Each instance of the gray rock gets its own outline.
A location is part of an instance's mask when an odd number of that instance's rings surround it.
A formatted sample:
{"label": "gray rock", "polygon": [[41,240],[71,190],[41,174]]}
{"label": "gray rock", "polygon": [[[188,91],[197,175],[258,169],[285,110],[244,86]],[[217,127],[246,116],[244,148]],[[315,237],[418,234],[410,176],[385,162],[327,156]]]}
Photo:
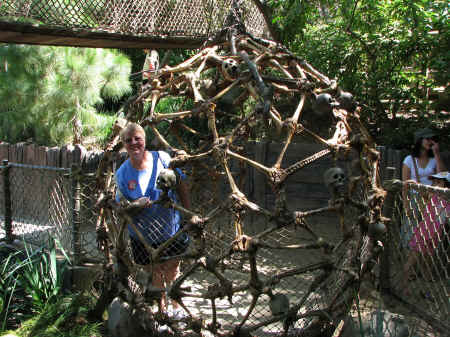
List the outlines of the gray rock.
{"label": "gray rock", "polygon": [[377,310],[372,312],[368,318],[362,318],[362,330],[357,319],[351,318],[346,319],[343,331],[341,337],[360,337],[363,335],[366,337],[416,337],[412,332],[403,316],[384,310]]}
{"label": "gray rock", "polygon": [[131,309],[129,304],[123,301],[118,297],[116,297],[109,306],[108,311],[108,319],[107,326],[108,332],[110,337],[131,337],[136,336],[131,319]]}

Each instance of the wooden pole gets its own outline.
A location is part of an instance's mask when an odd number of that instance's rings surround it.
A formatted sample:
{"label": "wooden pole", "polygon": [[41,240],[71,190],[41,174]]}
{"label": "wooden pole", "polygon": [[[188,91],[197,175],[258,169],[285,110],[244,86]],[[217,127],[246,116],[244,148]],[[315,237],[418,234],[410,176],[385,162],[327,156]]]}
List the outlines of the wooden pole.
{"label": "wooden pole", "polygon": [[2,163],[4,167],[3,170],[4,197],[5,217],[5,227],[6,243],[12,243],[14,239],[12,228],[12,213],[11,198],[10,183],[9,174],[10,166],[8,160],[4,159]]}

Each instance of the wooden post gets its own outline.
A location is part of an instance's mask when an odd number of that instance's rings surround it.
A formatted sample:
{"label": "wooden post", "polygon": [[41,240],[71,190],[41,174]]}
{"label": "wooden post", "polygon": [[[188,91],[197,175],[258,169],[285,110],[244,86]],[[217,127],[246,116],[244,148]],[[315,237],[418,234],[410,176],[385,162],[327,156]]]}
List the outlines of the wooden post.
{"label": "wooden post", "polygon": [[4,196],[5,218],[5,227],[6,243],[12,243],[14,239],[12,228],[12,215],[11,198],[10,183],[9,174],[10,166],[8,160],[4,159],[2,163],[4,167],[3,170],[3,174]]}
{"label": "wooden post", "polygon": [[81,174],[79,165],[74,164],[71,168],[72,194],[72,227],[73,249],[73,264],[78,265],[81,255],[80,229],[81,223],[81,217],[80,213],[81,207],[81,186],[80,182]]}
{"label": "wooden post", "polygon": [[[393,236],[392,233],[392,220],[387,226],[388,229],[385,235],[385,239],[383,243],[384,249],[381,255],[380,260],[380,272],[379,276],[380,280],[380,292],[385,294],[390,293],[391,287],[390,277],[391,273],[391,266],[390,262],[392,258],[391,248]],[[387,195],[383,207],[383,216],[390,219],[392,218],[395,200],[395,192],[391,190],[387,190]],[[386,178],[385,182],[391,180],[395,178],[396,171],[396,167],[386,167]]]}

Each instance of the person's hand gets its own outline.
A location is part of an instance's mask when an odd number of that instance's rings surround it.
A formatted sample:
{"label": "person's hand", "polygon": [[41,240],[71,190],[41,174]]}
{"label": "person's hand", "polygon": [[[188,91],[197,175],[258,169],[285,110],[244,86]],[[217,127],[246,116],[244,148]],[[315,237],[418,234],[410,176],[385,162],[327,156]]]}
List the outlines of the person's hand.
{"label": "person's hand", "polygon": [[434,141],[432,141],[432,145],[431,148],[433,152],[434,155],[437,156],[439,155],[439,143]]}
{"label": "person's hand", "polygon": [[133,202],[136,206],[144,208],[149,207],[151,207],[152,204],[150,199],[147,197],[142,197],[137,199]]}

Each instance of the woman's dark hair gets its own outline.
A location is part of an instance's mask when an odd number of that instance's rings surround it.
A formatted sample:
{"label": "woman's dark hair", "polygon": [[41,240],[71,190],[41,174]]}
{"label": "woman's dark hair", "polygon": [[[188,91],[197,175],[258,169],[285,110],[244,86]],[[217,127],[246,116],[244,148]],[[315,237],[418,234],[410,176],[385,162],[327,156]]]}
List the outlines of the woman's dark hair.
{"label": "woman's dark hair", "polygon": [[[417,158],[420,156],[420,152],[422,148],[422,142],[423,138],[419,138],[414,145],[412,149],[412,156]],[[427,154],[428,154],[429,159],[430,158],[434,157],[434,154],[432,150],[430,149]]]}

